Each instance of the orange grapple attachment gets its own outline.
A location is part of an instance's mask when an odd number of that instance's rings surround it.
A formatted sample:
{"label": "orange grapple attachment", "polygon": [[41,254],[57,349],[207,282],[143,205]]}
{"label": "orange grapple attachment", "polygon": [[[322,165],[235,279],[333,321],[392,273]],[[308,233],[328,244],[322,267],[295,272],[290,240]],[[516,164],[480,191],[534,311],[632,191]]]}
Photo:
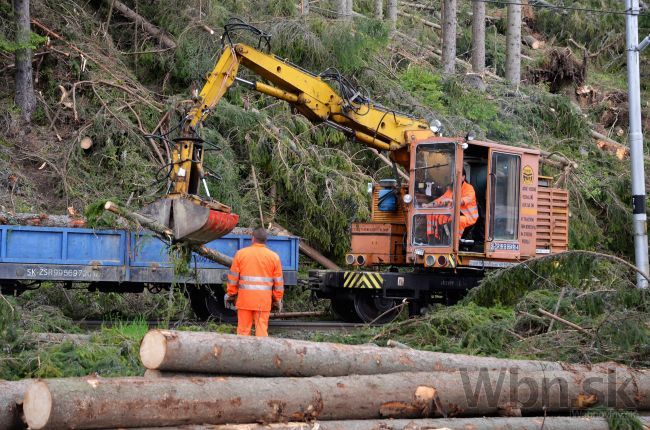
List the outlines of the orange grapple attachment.
{"label": "orange grapple attachment", "polygon": [[216,201],[207,201],[191,195],[182,196],[172,195],[158,200],[144,207],[140,213],[145,216],[154,220],[168,227],[173,231],[174,239],[195,244],[204,244],[217,239],[231,232],[237,225],[239,216],[231,212],[231,208]]}

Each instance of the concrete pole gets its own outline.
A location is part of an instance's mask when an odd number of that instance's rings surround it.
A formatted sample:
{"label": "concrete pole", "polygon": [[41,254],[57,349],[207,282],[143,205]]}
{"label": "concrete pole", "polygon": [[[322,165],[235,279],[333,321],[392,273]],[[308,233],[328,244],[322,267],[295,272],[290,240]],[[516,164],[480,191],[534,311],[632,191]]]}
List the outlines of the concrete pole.
{"label": "concrete pole", "polygon": [[[644,169],[643,138],[641,126],[640,82],[639,59],[638,30],[639,0],[625,0],[626,10],[626,33],[629,121],[629,135],[630,155],[632,174],[632,187],[633,227],[635,251],[635,261],[637,268],[645,273],[650,273],[648,255],[645,176]],[[648,280],[637,273],[637,287],[643,289],[648,288]]]}

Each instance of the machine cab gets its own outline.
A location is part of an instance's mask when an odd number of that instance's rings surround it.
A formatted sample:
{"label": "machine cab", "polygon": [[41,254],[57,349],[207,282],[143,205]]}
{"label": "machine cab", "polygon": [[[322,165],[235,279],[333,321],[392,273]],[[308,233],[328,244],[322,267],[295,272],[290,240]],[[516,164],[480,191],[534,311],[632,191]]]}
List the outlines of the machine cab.
{"label": "machine cab", "polygon": [[372,222],[352,224],[352,250],[346,257],[347,264],[358,266],[405,265],[455,269],[460,266],[497,267],[503,262],[531,258],[539,254],[566,250],[568,226],[568,198],[566,190],[551,188],[548,178],[539,178],[540,152],[531,149],[507,146],[496,143],[454,138],[431,137],[418,141],[413,138],[409,150],[409,184],[392,181],[383,181],[372,188]]}
{"label": "machine cab", "polygon": [[412,148],[410,198],[408,225],[411,240],[407,245],[407,261],[437,267],[454,266],[463,255],[503,259],[519,259],[522,255],[535,256],[535,247],[533,233],[537,213],[536,188],[539,160],[538,151],[501,145],[491,142],[469,141],[462,139],[436,139],[431,141],[414,144]]}

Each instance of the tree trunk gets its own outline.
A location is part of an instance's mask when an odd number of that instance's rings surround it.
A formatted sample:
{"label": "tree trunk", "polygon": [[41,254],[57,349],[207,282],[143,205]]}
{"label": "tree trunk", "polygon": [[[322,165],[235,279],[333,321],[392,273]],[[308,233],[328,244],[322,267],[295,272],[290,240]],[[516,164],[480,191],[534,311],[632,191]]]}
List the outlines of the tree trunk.
{"label": "tree trunk", "polygon": [[506,59],[505,76],[507,81],[513,85],[518,86],[520,82],[521,52],[521,13],[522,7],[520,3],[510,2],[507,7]]}
{"label": "tree trunk", "polygon": [[455,74],[456,48],[457,2],[456,0],[443,0],[443,20],[442,37],[443,41],[442,52],[443,72],[447,74]]}
{"label": "tree trunk", "polygon": [[[143,428],[138,430],[310,430],[316,428],[320,430],[378,430],[382,429],[399,430],[429,430],[438,429],[461,430],[473,429],[490,430],[584,430],[611,430],[607,421],[604,417],[541,417],[514,417],[495,417],[401,420],[358,420],[336,421],[319,421],[311,423],[308,427],[303,423],[270,424],[272,425],[259,424],[205,425],[173,427]],[[650,426],[650,418],[640,417],[641,424]]]}
{"label": "tree trunk", "polygon": [[301,15],[305,16],[309,15],[309,0],[301,0]]}
{"label": "tree trunk", "polygon": [[58,344],[68,342],[76,346],[81,345],[87,344],[91,341],[92,335],[71,333],[30,333],[27,338],[39,343],[51,343]]}
{"label": "tree trunk", "polygon": [[522,36],[522,40],[524,44],[525,44],[532,49],[535,50],[542,48],[544,46],[544,42],[538,40],[532,36],[528,35],[523,37]]}
{"label": "tree trunk", "polygon": [[338,0],[338,5],[337,10],[338,18],[345,18],[347,13],[347,0]]}
{"label": "tree trunk", "polygon": [[[378,149],[373,148],[367,148],[372,152],[385,164],[390,167],[393,167],[394,163],[394,162],[377,150]],[[407,182],[410,180],[409,176],[403,171],[401,167],[397,166],[396,167],[397,171],[400,176]]]}
{"label": "tree trunk", "polygon": [[474,1],[472,4],[472,9],[473,13],[472,18],[472,53],[471,57],[472,71],[478,74],[483,74],[485,67],[485,32],[486,6],[484,1]]}
{"label": "tree trunk", "polygon": [[22,120],[28,123],[31,122],[31,117],[36,107],[36,100],[33,87],[32,66],[31,33],[30,26],[30,4],[29,0],[13,0],[13,5],[15,17],[16,30],[15,41],[18,48],[15,52],[15,104],[20,108]]}
{"label": "tree trunk", "polygon": [[383,0],[375,0],[374,5],[374,14],[376,19],[381,20],[383,19]]}
{"label": "tree trunk", "polygon": [[25,429],[21,419],[21,405],[28,386],[34,381],[30,380],[22,380],[20,381],[0,381],[0,429],[7,430],[12,430]]}
{"label": "tree trunk", "polygon": [[346,8],[347,8],[346,12],[347,16],[347,19],[352,19],[354,13],[353,6],[353,0],[347,0]]}
{"label": "tree trunk", "polygon": [[0,211],[0,225],[4,224],[7,225],[34,226],[53,227],[77,227],[81,228],[86,226],[86,220],[80,217],[78,218],[65,215],[55,215],[39,214],[19,213],[15,214]]}
{"label": "tree trunk", "polygon": [[[342,376],[352,374],[373,374],[403,372],[440,371],[513,368],[529,371],[540,370],[558,371],[568,368],[566,364],[558,362],[502,359],[404,349],[387,348],[364,345],[346,345],[285,339],[245,337],[207,332],[186,332],[162,330],[151,330],[145,335],[140,348],[140,358],[146,368],[166,371],[261,376]],[[614,364],[602,364],[599,368],[619,367]],[[575,366],[574,370],[587,371],[587,367]]]}
{"label": "tree trunk", "polygon": [[405,12],[400,11],[399,10],[398,15],[413,19],[419,22],[420,22],[426,26],[437,29],[441,29],[442,27],[438,24],[433,22],[416,16]]}
{"label": "tree trunk", "polygon": [[151,369],[146,369],[143,375],[143,377],[147,379],[168,378],[186,378],[209,377],[221,377],[213,374],[198,373],[188,372],[168,372]]}
{"label": "tree trunk", "polygon": [[162,46],[166,48],[172,49],[176,48],[176,43],[158,27],[152,24],[143,17],[118,0],[105,0],[105,2],[112,6],[127,18],[143,28],[148,33],[159,40]]}
{"label": "tree trunk", "polygon": [[479,372],[449,372],[405,373],[321,378],[162,378],[158,379],[128,378],[103,379],[99,378],[41,380],[30,385],[25,396],[23,408],[27,424],[32,430],[70,428],[82,429],[116,427],[170,426],[185,424],[224,424],[352,419],[417,418],[449,416],[469,416],[562,413],[599,406],[621,409],[650,410],[650,371],[589,372],[579,373],[564,371],[522,372],[518,370],[484,371]]}
{"label": "tree trunk", "polygon": [[387,18],[389,22],[390,29],[393,31],[396,29],[397,17],[397,0],[387,0]]}
{"label": "tree trunk", "polygon": [[[163,225],[140,214],[132,212],[120,207],[113,202],[107,201],[105,204],[104,209],[120,216],[134,223],[139,224],[155,233],[163,239],[168,240],[173,236],[172,230]],[[190,245],[191,250],[202,256],[227,267],[231,266],[233,261],[232,257],[210,248],[204,245]]]}
{"label": "tree trunk", "polygon": [[[305,242],[301,240],[299,242],[299,249],[302,253],[321,265],[326,268],[332,270],[340,270],[340,267]],[[286,229],[278,224],[271,224],[270,231],[274,234],[288,236],[296,236],[290,232]]]}

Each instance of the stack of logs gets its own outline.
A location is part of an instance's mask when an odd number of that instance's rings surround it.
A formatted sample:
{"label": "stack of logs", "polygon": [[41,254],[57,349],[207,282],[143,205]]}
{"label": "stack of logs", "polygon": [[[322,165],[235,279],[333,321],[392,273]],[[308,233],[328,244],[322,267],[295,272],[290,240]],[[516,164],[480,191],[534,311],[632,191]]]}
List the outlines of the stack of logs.
{"label": "stack of logs", "polygon": [[[215,430],[308,429],[330,430],[417,429],[608,429],[607,420],[599,417],[577,417],[575,412],[597,407],[642,411],[650,411],[650,371],[633,369],[613,363],[594,365],[569,365],[564,363],[505,359],[420,351],[401,347],[386,348],[369,345],[356,346],[272,338],[240,337],[213,333],[152,330],[143,339],[140,350],[141,362],[148,369],[144,377],[114,378],[85,377],[33,381],[26,390],[23,403],[24,420],[30,429],[159,428],[211,429]],[[641,417],[642,422],[650,427],[650,418]]]}

